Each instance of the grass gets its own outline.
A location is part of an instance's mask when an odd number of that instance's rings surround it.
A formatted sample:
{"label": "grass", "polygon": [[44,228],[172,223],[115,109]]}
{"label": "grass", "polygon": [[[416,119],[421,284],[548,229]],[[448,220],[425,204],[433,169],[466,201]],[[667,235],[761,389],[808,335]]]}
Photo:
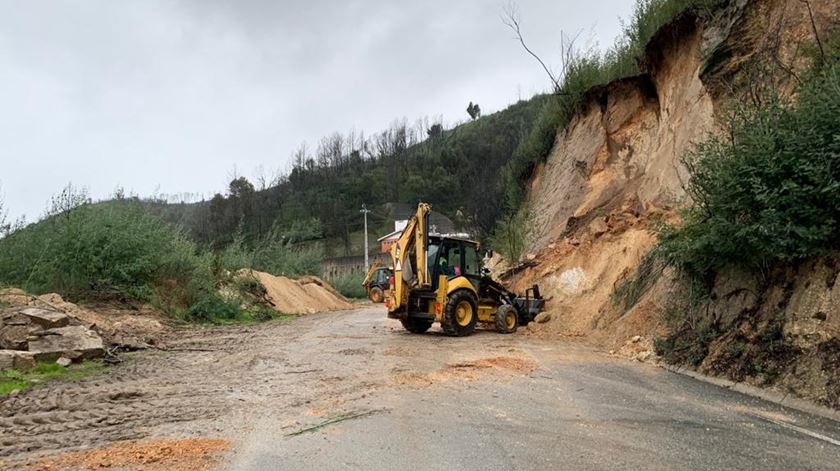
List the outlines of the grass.
{"label": "grass", "polygon": [[11,369],[0,371],[0,396],[8,394],[13,391],[18,390],[22,391],[42,384],[46,382],[59,380],[68,381],[78,380],[101,372],[104,368],[103,363],[92,361],[84,361],[83,363],[65,368],[53,362],[42,362],[37,364],[35,368],[25,371]]}

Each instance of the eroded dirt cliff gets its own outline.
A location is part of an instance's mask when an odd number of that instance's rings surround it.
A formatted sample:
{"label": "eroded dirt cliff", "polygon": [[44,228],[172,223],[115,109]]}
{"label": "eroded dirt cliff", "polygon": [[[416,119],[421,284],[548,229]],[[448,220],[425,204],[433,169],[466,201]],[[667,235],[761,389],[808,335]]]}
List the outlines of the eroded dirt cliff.
{"label": "eroded dirt cliff", "polygon": [[[552,321],[529,328],[533,335],[580,336],[612,350],[620,350],[635,354],[652,348],[652,340],[670,331],[664,315],[673,287],[672,272],[659,270],[653,274],[657,281],[629,308],[613,301],[614,288],[636,271],[656,241],[658,223],[677,219],[679,207],[689,203],[685,189],[688,173],[680,159],[711,133],[719,131],[722,117],[732,102],[751,99],[759,82],[766,83],[768,73],[776,87],[788,93],[797,79],[796,73],[808,65],[801,49],[814,38],[814,29],[823,34],[840,22],[840,6],[833,1],[812,2],[814,23],[805,3],[797,0],[755,1],[737,0],[713,17],[702,19],[694,13],[685,13],[662,28],[648,44],[643,65],[646,72],[590,91],[576,118],[559,135],[545,164],[538,167],[532,180],[527,205],[533,225],[526,259],[507,279],[519,290],[537,281],[546,297]],[[808,289],[827,277],[820,271],[798,267],[790,273],[802,299],[820,298],[823,307],[811,309],[793,295],[781,311],[763,317],[784,318],[779,327],[783,336],[814,335],[814,322],[835,325],[840,315],[836,308],[828,309],[836,289],[833,284],[820,293]],[[733,318],[744,320],[767,302],[759,293],[751,306],[740,306],[733,294],[749,288],[747,280],[739,280],[718,303],[719,308],[739,311]],[[819,400],[818,385],[825,383],[826,377],[803,379],[784,383],[796,393]],[[709,367],[713,353],[700,369],[733,375],[728,371]],[[836,329],[831,335],[819,334],[822,343],[837,338]],[[752,334],[762,331],[762,326],[741,327]],[[823,365],[811,365],[809,371],[824,371]],[[760,290],[771,290],[774,284],[765,282]],[[818,349],[819,342],[811,342],[807,348]],[[776,372],[774,380],[784,377],[784,372]],[[736,329],[735,319],[726,328]]]}

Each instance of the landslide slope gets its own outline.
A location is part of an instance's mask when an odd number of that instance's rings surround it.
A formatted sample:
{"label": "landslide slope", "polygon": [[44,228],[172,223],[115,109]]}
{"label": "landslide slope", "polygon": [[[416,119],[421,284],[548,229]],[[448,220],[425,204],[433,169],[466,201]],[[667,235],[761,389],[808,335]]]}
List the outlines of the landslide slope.
{"label": "landslide slope", "polygon": [[[797,0],[736,0],[710,17],[688,11],[662,27],[647,45],[642,74],[590,90],[579,112],[559,135],[545,164],[537,167],[530,184],[527,207],[532,223],[526,261],[511,271],[507,281],[519,290],[536,282],[541,286],[552,321],[531,328],[536,335],[582,336],[609,349],[624,349],[632,336],[642,336],[641,348],[651,348],[651,339],[669,332],[663,314],[674,283],[668,270],[651,273],[658,280],[629,310],[613,302],[614,288],[641,268],[648,269],[645,256],[656,243],[658,223],[675,220],[680,206],[690,203],[684,187],[690,175],[680,160],[696,143],[721,130],[721,118],[734,101],[749,99],[757,73],[773,63],[774,83],[786,93],[793,89],[793,73],[808,66],[801,49],[813,38],[814,27],[823,34],[840,21],[840,6],[834,2],[813,2],[813,25],[806,4]],[[812,286],[807,277],[825,280],[825,270],[796,270],[797,286]],[[738,296],[717,307],[742,312],[745,304]],[[828,309],[827,322],[840,325],[840,311]],[[826,300],[834,285],[832,280],[825,293],[808,296]],[[814,301],[822,319],[826,319],[826,307]],[[728,294],[743,289],[730,280]],[[796,327],[803,336],[814,333],[802,331],[802,321]],[[790,314],[791,318],[802,318],[801,310]],[[746,308],[756,310],[756,301]],[[815,396],[803,389],[801,395]]]}

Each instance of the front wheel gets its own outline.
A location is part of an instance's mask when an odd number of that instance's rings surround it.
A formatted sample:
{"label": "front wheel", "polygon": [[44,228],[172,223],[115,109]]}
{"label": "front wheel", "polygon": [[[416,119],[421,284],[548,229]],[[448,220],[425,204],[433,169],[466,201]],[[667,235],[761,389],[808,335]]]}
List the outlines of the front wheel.
{"label": "front wheel", "polygon": [[474,295],[467,290],[461,289],[449,295],[445,315],[441,324],[444,332],[449,335],[456,336],[465,336],[473,333],[476,327],[477,319],[477,314],[476,301]]}
{"label": "front wheel", "polygon": [[369,294],[369,299],[373,302],[378,304],[384,301],[384,293],[382,289],[378,287],[371,287]]}
{"label": "front wheel", "polygon": [[494,318],[496,330],[501,333],[506,334],[513,333],[517,330],[518,324],[518,317],[516,309],[512,306],[508,304],[504,304],[497,309]]}
{"label": "front wheel", "polygon": [[427,331],[432,325],[432,321],[414,318],[409,318],[407,319],[401,319],[400,321],[405,329],[410,332],[417,334],[421,334]]}

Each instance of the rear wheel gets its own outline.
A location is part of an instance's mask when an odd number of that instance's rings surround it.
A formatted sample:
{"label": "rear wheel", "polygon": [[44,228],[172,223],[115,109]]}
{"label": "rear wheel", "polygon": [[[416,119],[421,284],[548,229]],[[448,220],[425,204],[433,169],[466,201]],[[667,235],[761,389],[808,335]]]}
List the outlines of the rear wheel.
{"label": "rear wheel", "polygon": [[400,321],[406,330],[412,333],[420,334],[426,332],[432,325],[432,321],[422,319],[412,318],[402,319]]}
{"label": "rear wheel", "polygon": [[384,293],[382,289],[378,287],[372,287],[369,292],[369,298],[372,302],[376,303],[380,303],[384,301]]}
{"label": "rear wheel", "polygon": [[446,310],[442,325],[443,330],[446,334],[456,336],[465,336],[471,334],[475,329],[477,321],[477,316],[476,301],[474,295],[467,290],[456,290],[450,295],[446,306]]}
{"label": "rear wheel", "polygon": [[518,316],[515,308],[507,303],[498,308],[495,314],[495,326],[497,331],[501,333],[507,334],[515,332],[518,326]]}

